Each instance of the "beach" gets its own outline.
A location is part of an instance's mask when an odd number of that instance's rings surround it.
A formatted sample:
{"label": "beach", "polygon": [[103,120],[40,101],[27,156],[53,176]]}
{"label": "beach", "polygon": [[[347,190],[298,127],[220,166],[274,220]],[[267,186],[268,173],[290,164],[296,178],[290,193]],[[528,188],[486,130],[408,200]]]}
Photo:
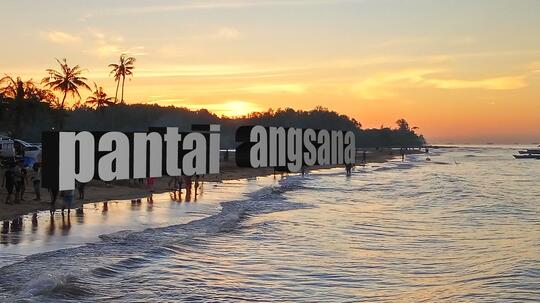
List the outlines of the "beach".
{"label": "beach", "polygon": [[[150,192],[149,188],[144,184],[140,185],[136,182],[118,181],[107,183],[97,181],[93,181],[85,186],[85,199],[81,201],[77,199],[77,204],[83,204],[115,200],[127,200],[147,197]],[[50,200],[49,194],[46,189],[41,189],[42,201],[33,201],[34,195],[32,186],[29,182],[26,187],[24,198],[25,200],[17,204],[7,205],[4,203],[7,192],[4,186],[0,187],[0,220],[11,220],[17,217],[31,213],[40,211],[49,210]],[[204,182],[220,182],[226,180],[233,180],[251,178],[273,174],[274,170],[271,168],[261,168],[257,169],[238,167],[235,162],[233,151],[228,160],[222,159],[220,163],[220,173],[218,174],[205,176],[202,180]],[[366,163],[381,163],[393,158],[399,156],[399,150],[380,149],[382,150],[368,149],[367,154]],[[171,190],[168,184],[171,177],[157,178],[152,190],[156,194],[167,192]],[[407,150],[407,154],[419,153],[419,150]],[[357,153],[357,159],[362,159],[362,152]],[[313,167],[313,169],[328,168],[332,168],[332,166],[327,167]],[[60,196],[57,201],[57,205],[61,205]],[[3,179],[3,170],[0,170],[1,175]]]}
{"label": "beach", "polygon": [[468,146],[430,151],[430,162],[424,154],[408,155],[405,160],[395,159],[356,167],[348,177],[343,168],[313,170],[305,176],[294,174],[205,183],[196,201],[177,200],[171,193],[154,194],[154,202],[144,197],[141,202],[117,201],[94,203],[84,206],[84,213],[68,216],[40,214],[35,223],[26,215],[22,229],[1,234],[0,276],[10,277],[0,282],[0,302],[87,302],[104,301],[127,302],[141,301],[300,302],[470,302],[512,302],[535,301],[540,297],[538,287],[539,231],[538,188],[540,161],[517,161],[511,157],[516,147]]}

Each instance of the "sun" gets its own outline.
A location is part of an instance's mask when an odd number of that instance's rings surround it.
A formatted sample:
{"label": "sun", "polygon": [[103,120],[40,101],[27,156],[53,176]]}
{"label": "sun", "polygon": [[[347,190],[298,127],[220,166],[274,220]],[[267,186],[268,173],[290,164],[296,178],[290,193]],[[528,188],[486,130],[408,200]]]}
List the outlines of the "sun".
{"label": "sun", "polygon": [[257,104],[251,102],[243,101],[229,101],[222,104],[222,109],[220,113],[218,109],[215,112],[228,117],[235,117],[244,116],[248,114],[253,112],[260,111],[261,107]]}

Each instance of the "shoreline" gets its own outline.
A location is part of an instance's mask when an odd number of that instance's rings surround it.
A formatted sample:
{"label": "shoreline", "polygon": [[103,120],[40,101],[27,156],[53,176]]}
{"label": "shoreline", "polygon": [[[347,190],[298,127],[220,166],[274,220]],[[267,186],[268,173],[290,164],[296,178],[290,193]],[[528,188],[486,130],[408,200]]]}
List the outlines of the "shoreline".
{"label": "shoreline", "polygon": [[[81,205],[98,202],[135,199],[147,197],[152,194],[161,194],[172,190],[168,185],[169,177],[156,178],[152,193],[145,185],[131,184],[127,181],[115,181],[109,184],[99,181],[93,181],[87,184],[85,188],[85,199],[82,201],[78,199],[78,193],[75,191],[74,205]],[[30,214],[49,210],[50,200],[49,194],[46,190],[42,188],[41,193],[42,201],[33,201],[34,195],[31,184],[27,184],[24,196],[25,200],[15,204],[9,205],[5,204],[5,200],[7,193],[4,187],[0,188],[0,221],[12,220]],[[273,168],[249,168],[237,167],[233,157],[226,161],[221,160],[220,174],[208,175],[201,179],[202,182],[219,182],[227,180],[233,180],[246,179],[275,174]],[[370,163],[383,163],[400,156],[395,151],[387,150],[369,150],[367,153],[366,163],[357,164],[356,166],[361,166]],[[314,166],[307,171],[313,170],[326,169],[339,167],[342,165],[334,165],[330,166]],[[404,154],[418,154],[423,152],[416,150],[407,150]],[[57,197],[57,206],[60,202],[62,197]],[[362,157],[361,153],[357,155],[357,159]],[[0,171],[3,179],[3,170]]]}

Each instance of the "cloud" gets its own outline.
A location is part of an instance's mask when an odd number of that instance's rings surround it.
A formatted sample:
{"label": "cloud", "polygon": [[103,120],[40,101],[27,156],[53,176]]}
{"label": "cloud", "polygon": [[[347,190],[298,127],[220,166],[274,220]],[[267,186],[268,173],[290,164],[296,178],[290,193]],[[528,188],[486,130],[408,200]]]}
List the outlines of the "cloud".
{"label": "cloud", "polygon": [[219,38],[230,40],[234,40],[240,38],[241,34],[240,33],[237,29],[230,27],[222,27],[220,28],[219,28],[216,35]]}
{"label": "cloud", "polygon": [[122,53],[121,49],[116,45],[101,45],[95,49],[95,53],[99,56],[104,57],[108,57],[114,55],[116,56],[117,55]]}
{"label": "cloud", "polygon": [[527,86],[525,79],[527,78],[521,75],[515,76],[494,77],[479,79],[447,79],[435,77],[436,74],[445,70],[443,69],[407,69],[390,72],[380,73],[369,77],[355,84],[352,89],[355,94],[362,98],[371,100],[395,97],[400,89],[404,89],[418,87],[431,87],[441,89],[474,89],[497,90],[509,90],[522,88]]}
{"label": "cloud", "polygon": [[79,19],[79,21],[83,22],[87,22],[90,19],[94,17],[94,14],[92,13],[86,13],[82,15],[81,15]]}
{"label": "cloud", "polygon": [[531,73],[540,73],[540,59],[539,61],[535,61],[529,64],[528,67],[529,68]]}
{"label": "cloud", "polygon": [[146,53],[143,46],[139,46],[129,47],[125,46],[124,39],[122,36],[111,34],[107,34],[101,31],[94,28],[87,28],[87,35],[92,44],[90,52],[100,57],[115,57],[121,54],[137,55],[140,56],[146,55]]}
{"label": "cloud", "polygon": [[52,31],[45,34],[48,41],[55,43],[63,44],[76,43],[82,40],[81,39],[80,37],[63,32],[59,31]]}
{"label": "cloud", "polygon": [[262,84],[258,85],[253,85],[240,89],[246,92],[259,94],[280,93],[285,93],[300,94],[305,92],[305,86],[298,84]]}
{"label": "cloud", "polygon": [[207,64],[200,65],[158,65],[154,66],[150,69],[139,69],[139,73],[145,77],[168,77],[172,76],[185,77],[241,77],[246,76],[253,77],[260,76],[260,77],[273,75],[282,72],[282,70],[277,68],[271,68],[246,65]]}
{"label": "cloud", "polygon": [[443,79],[424,79],[425,83],[433,85],[435,87],[443,89],[477,89],[500,90],[506,90],[517,89],[522,88],[526,86],[525,77],[523,76],[507,76],[505,77],[499,77],[476,80]]}
{"label": "cloud", "polygon": [[155,5],[124,7],[116,9],[109,9],[106,13],[115,15],[134,14],[159,13],[180,11],[199,10],[230,9],[255,7],[290,6],[316,5],[335,4],[345,2],[361,1],[359,0],[252,0],[246,1],[238,0],[230,1],[225,0],[221,1],[201,1],[171,5]]}

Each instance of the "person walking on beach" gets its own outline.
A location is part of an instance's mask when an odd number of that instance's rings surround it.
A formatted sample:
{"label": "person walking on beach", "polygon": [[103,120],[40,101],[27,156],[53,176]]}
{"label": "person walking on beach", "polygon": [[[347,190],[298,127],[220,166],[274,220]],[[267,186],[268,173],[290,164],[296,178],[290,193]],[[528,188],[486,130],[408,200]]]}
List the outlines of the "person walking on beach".
{"label": "person walking on beach", "polygon": [[346,173],[347,176],[351,176],[352,172],[352,169],[353,165],[349,163],[345,165]]}
{"label": "person walking on beach", "polygon": [[197,191],[199,187],[199,183],[200,177],[199,175],[195,175],[194,190],[195,188],[195,196],[197,195]]}
{"label": "person walking on beach", "polygon": [[147,185],[150,192],[154,192],[154,190],[155,178],[153,177],[148,177],[147,180]]}
{"label": "person walking on beach", "polygon": [[28,173],[24,165],[24,164],[21,163],[20,167],[20,171],[21,179],[20,177],[21,182],[20,187],[20,200],[23,201],[24,201],[24,194],[26,190],[26,185],[28,182]]}
{"label": "person walking on beach", "polygon": [[405,152],[404,148],[401,148],[400,151],[401,157],[403,162],[405,159]]}
{"label": "person walking on beach", "polygon": [[59,190],[55,188],[51,188],[49,189],[50,197],[50,212],[51,216],[53,216],[55,212],[56,208],[56,202],[58,195]]}
{"label": "person walking on beach", "polygon": [[86,183],[81,183],[83,182],[76,181],[76,185],[78,192],[79,196],[79,200],[84,200],[85,194],[85,187]]}
{"label": "person walking on beach", "polygon": [[66,191],[62,191],[61,195],[63,198],[62,215],[64,215],[64,211],[67,207],[67,212],[69,217],[70,211],[71,209],[73,204],[74,194],[73,190],[64,190]]}
{"label": "person walking on beach", "polygon": [[11,166],[4,172],[3,185],[7,191],[7,195],[5,201],[6,204],[12,204],[11,197],[13,193],[15,185],[15,177],[14,168],[15,167]]}
{"label": "person walking on beach", "polygon": [[365,165],[367,158],[367,154],[365,150],[364,149],[362,156],[362,161]]}
{"label": "person walking on beach", "polygon": [[41,179],[41,171],[40,167],[38,163],[35,163],[32,168],[30,178],[32,182],[35,195],[35,197],[34,201],[40,201],[41,199],[40,195]]}
{"label": "person walking on beach", "polygon": [[18,164],[16,164],[13,170],[13,174],[15,191],[15,197],[14,202],[17,203],[22,199],[23,192],[24,178],[21,172],[22,170],[21,166]]}

